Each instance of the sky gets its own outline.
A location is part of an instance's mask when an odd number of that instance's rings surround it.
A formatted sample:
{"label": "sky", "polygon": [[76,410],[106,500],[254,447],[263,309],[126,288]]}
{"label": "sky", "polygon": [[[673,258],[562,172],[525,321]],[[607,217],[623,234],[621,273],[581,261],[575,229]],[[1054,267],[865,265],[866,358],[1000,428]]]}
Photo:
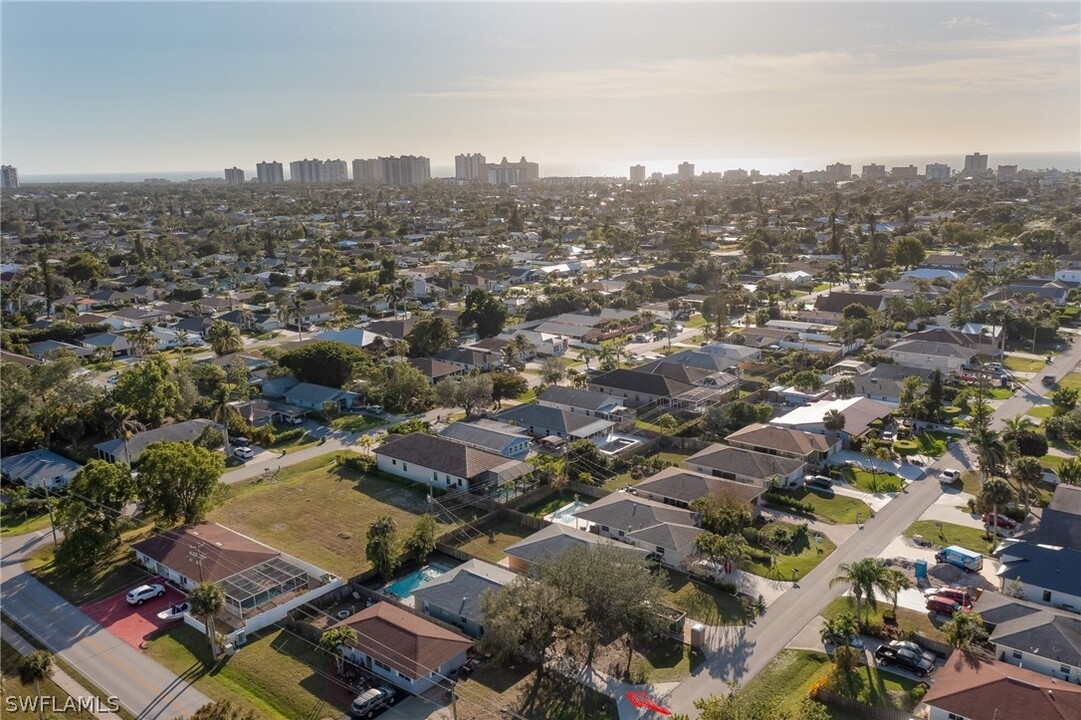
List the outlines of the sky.
{"label": "sky", "polygon": [[1062,152],[1081,153],[1081,3],[947,3],[534,3],[22,2],[3,1],[0,7],[0,133],[3,160],[27,174],[197,170],[237,165],[251,174],[260,160],[288,161],[311,157],[351,159],[400,154],[427,155],[434,168],[452,166],[455,153],[483,152],[490,161],[525,156],[547,168],[577,168],[580,174],[625,173],[629,163],[672,173],[679,160],[738,159],[808,157],[849,158],[937,154]]}

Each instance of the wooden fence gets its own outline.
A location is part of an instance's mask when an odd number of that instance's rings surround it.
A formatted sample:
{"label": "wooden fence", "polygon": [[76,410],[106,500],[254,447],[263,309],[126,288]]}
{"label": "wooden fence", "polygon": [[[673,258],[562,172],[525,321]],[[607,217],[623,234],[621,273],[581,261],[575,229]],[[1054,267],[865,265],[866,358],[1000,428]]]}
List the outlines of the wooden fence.
{"label": "wooden fence", "polygon": [[857,700],[826,690],[821,690],[816,693],[816,700],[828,706],[864,720],[911,720],[912,714],[905,711],[889,707],[880,707],[872,706]]}
{"label": "wooden fence", "polygon": [[919,646],[944,658],[949,657],[955,649],[947,643],[931,639],[921,635],[915,635],[913,639]]}
{"label": "wooden fence", "polygon": [[575,481],[568,481],[566,488],[570,492],[596,499],[603,499],[613,492],[597,486],[585,484]]}

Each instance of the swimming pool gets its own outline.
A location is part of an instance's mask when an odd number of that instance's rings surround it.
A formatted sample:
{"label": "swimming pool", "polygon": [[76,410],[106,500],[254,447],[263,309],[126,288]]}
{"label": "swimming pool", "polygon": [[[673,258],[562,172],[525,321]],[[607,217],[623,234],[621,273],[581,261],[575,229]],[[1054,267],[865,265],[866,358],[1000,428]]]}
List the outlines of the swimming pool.
{"label": "swimming pool", "polygon": [[385,586],[382,590],[403,600],[408,599],[416,589],[439,577],[453,569],[452,565],[437,562],[433,562]]}
{"label": "swimming pool", "polygon": [[574,501],[552,513],[544,517],[548,521],[576,527],[578,522],[577,518],[573,514],[589,506],[588,503],[581,501]]}

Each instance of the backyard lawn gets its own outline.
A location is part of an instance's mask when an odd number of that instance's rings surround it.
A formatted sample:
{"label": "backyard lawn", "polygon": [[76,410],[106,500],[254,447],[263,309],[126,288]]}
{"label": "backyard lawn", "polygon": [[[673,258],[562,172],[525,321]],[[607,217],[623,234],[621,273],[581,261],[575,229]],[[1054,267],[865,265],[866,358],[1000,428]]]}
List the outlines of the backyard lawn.
{"label": "backyard lawn", "polygon": [[335,419],[331,422],[331,426],[338,430],[353,433],[362,433],[379,426],[386,424],[388,422],[385,418],[361,413],[361,414],[344,415]]}
{"label": "backyard lawn", "polygon": [[[929,614],[904,608],[898,608],[896,617],[899,628],[904,632],[913,631],[928,638],[939,641],[945,641],[944,634],[932,623]],[[836,599],[826,606],[820,614],[827,619],[834,619],[844,614],[855,615],[855,602],[851,596],[843,596]],[[865,602],[861,607],[861,614],[868,618],[871,624],[882,624],[886,613],[892,613],[892,608],[889,603],[879,601],[877,608],[868,609]]]}
{"label": "backyard lawn", "polygon": [[285,630],[272,630],[239,648],[235,655],[212,663],[205,638],[200,632],[182,624],[162,633],[147,642],[146,654],[183,678],[193,681],[194,686],[213,699],[226,699],[255,712],[257,717],[279,717],[290,718],[336,716],[345,711],[355,695],[353,691],[336,680],[333,661],[310,642]]}
{"label": "backyard lawn", "polygon": [[1034,359],[1013,355],[1007,355],[1004,361],[1004,366],[1009,370],[1014,372],[1029,373],[1035,373],[1045,367],[1046,363],[1044,359]]}
{"label": "backyard lawn", "polygon": [[541,518],[563,507],[576,501],[588,504],[594,503],[595,498],[576,494],[568,490],[563,490],[556,494],[529,504],[519,509],[521,513]]}
{"label": "backyard lawn", "polygon": [[[255,480],[236,484],[230,488],[234,496],[208,514],[209,521],[220,522],[237,531],[343,577],[350,577],[369,569],[364,550],[366,529],[377,518],[385,514],[395,519],[400,535],[407,535],[420,515],[428,509],[425,488],[403,481],[385,480],[334,464],[335,455],[347,456],[351,453],[331,453],[287,469],[268,480]],[[464,520],[473,519],[471,513]]]}
{"label": "backyard lawn", "polygon": [[613,700],[551,670],[539,676],[534,668],[497,666],[489,661],[456,685],[459,717],[472,718],[497,717],[499,708],[508,707],[521,716],[551,720],[617,720],[619,716]]}
{"label": "backyard lawn", "polygon": [[505,519],[490,528],[491,535],[481,535],[459,547],[460,550],[495,565],[506,556],[504,552],[506,548],[531,534],[535,531],[517,523]]}
{"label": "backyard lawn", "polygon": [[145,527],[122,534],[123,542],[119,547],[92,567],[67,568],[57,565],[54,558],[54,550],[51,544],[36,550],[24,563],[24,567],[38,579],[75,605],[80,605],[104,598],[149,580],[147,572],[131,562],[130,544],[141,540],[150,533],[150,527]]}
{"label": "backyard lawn", "polygon": [[988,553],[990,541],[988,534],[981,529],[945,522],[941,522],[941,530],[937,521],[927,520],[919,520],[910,525],[904,532],[905,536],[921,535],[924,539],[938,547],[957,545],[981,553]]}
{"label": "backyard lawn", "polygon": [[[797,574],[797,579],[804,577],[837,548],[828,537],[809,531],[807,538],[799,540],[775,555],[774,562],[771,567],[771,558],[766,549],[760,546],[751,544],[751,560],[743,566],[744,570],[764,577],[792,581],[794,570]],[[773,522],[766,525],[761,532],[768,535],[772,529],[783,527],[790,532],[796,527],[788,523]]]}
{"label": "backyard lawn", "polygon": [[1004,400],[1012,397],[1015,391],[1010,388],[989,388],[989,394],[990,398],[996,400]]}
{"label": "backyard lawn", "polygon": [[[800,502],[808,503],[813,506],[815,516],[819,519],[838,524],[855,524],[857,513],[863,519],[869,518],[872,510],[861,500],[843,495],[836,494],[828,490],[804,487],[792,490],[777,490],[778,494],[789,497]],[[782,510],[788,510],[781,506],[775,506]],[[763,499],[768,504],[768,496]]]}
{"label": "backyard lawn", "polygon": [[679,681],[689,676],[704,658],[701,653],[680,641],[663,638],[636,652],[631,666],[636,671],[640,670],[647,682],[654,683]]}
{"label": "backyard lawn", "polygon": [[754,617],[738,598],[704,582],[691,580],[688,575],[668,569],[664,571],[668,576],[668,594],[664,600],[665,604],[687,613],[688,618],[711,625],[744,624]]}
{"label": "backyard lawn", "polygon": [[846,466],[843,470],[844,479],[851,485],[867,492],[879,493],[900,492],[902,484],[901,480],[892,474],[881,472],[876,474],[868,470]]}

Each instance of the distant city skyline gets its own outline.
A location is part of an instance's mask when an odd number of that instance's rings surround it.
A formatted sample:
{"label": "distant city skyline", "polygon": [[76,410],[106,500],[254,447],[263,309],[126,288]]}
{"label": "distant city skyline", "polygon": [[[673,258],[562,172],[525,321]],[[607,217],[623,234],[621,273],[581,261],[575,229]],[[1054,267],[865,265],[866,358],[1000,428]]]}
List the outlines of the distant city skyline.
{"label": "distant city skyline", "polygon": [[473,152],[539,161],[545,176],[558,166],[624,176],[632,163],[670,172],[683,160],[709,170],[712,159],[733,159],[732,168],[763,158],[849,158],[940,155],[945,163],[978,147],[989,153],[1079,152],[1081,113],[1080,10],[1076,3],[521,4],[4,2],[2,30],[2,150],[4,163],[19,166],[26,177],[57,173],[134,172],[238,166],[253,176],[257,161],[414,155],[430,157],[438,169],[452,165],[455,154]]}

